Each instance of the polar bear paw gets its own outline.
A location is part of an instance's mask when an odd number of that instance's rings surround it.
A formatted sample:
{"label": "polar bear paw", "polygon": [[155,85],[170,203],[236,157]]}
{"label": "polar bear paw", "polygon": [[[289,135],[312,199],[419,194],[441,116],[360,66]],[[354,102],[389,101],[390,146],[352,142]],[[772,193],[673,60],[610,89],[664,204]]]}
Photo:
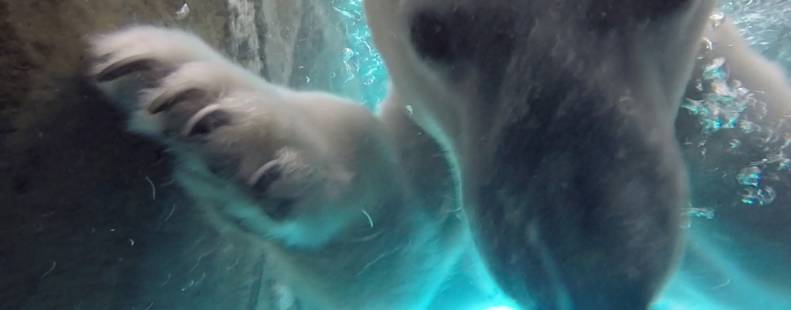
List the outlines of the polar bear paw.
{"label": "polar bear paw", "polygon": [[[311,93],[298,93],[269,83],[227,60],[193,35],[178,31],[147,27],[137,27],[95,38],[91,42],[90,53],[94,60],[90,73],[96,84],[129,117],[128,130],[147,136],[169,148],[179,161],[176,173],[178,181],[197,201],[210,203],[220,218],[246,231],[265,237],[282,237],[293,243],[322,241],[321,235],[328,238],[342,226],[343,221],[322,221],[330,211],[333,218],[342,218],[343,212],[332,208],[349,204],[349,188],[356,179],[355,168],[349,165],[357,152],[364,153],[363,147],[355,147],[356,137],[364,140],[365,126],[351,126],[354,130],[331,127],[338,123],[364,124],[370,117],[368,112],[333,96]],[[331,115],[316,109],[315,105],[334,109]]]}

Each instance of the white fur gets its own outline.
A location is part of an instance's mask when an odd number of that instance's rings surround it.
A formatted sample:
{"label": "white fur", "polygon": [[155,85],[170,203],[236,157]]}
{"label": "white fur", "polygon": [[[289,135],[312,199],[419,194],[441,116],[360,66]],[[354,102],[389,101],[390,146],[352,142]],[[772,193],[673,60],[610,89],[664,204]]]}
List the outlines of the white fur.
{"label": "white fur", "polygon": [[[460,293],[482,299],[496,292],[479,259],[468,230],[467,214],[474,218],[485,205],[475,199],[481,180],[502,169],[490,154],[500,142],[499,135],[512,119],[515,109],[507,103],[485,107],[466,90],[480,82],[473,73],[454,85],[425,62],[411,49],[409,39],[409,14],[422,7],[445,11],[477,4],[472,0],[368,0],[366,7],[376,40],[392,73],[394,86],[378,117],[343,99],[321,93],[296,92],[269,83],[229,62],[194,36],[183,32],[149,27],[136,27],[94,38],[90,52],[99,59],[91,72],[98,74],[113,64],[136,59],[154,59],[167,73],[159,77],[136,73],[100,85],[104,92],[130,112],[130,130],[153,137],[172,148],[181,163],[176,172],[180,184],[207,210],[220,229],[238,228],[257,238],[273,257],[273,272],[291,288],[308,309],[424,309],[432,306],[458,310],[465,306],[439,291],[454,292],[453,281],[479,282]],[[600,56],[598,67],[589,67],[592,84],[610,94],[632,96],[626,99],[655,101],[650,110],[636,112],[636,117],[654,125],[644,139],[664,143],[672,136],[672,124],[703,26],[697,20],[704,18],[712,5],[707,1],[695,1],[685,11],[675,13],[630,46],[617,46],[622,40],[602,37],[600,47],[611,54]],[[275,162],[287,168],[266,193],[267,198],[294,198],[293,214],[280,222],[265,213],[265,201],[251,193],[250,185]],[[195,116],[176,109],[152,115],[147,109],[151,103],[193,88],[204,90],[209,96],[179,103],[204,112]],[[233,121],[198,139],[187,136],[185,130],[169,132],[169,127],[190,129],[215,109],[228,112]],[[631,76],[615,76],[603,69],[626,56],[636,56]],[[749,62],[757,57],[736,44],[731,57]],[[215,164],[232,166],[230,175],[215,175],[208,169]],[[569,50],[589,48],[587,39],[568,43]],[[508,8],[507,1],[493,1],[489,8]],[[151,78],[158,80],[155,87],[145,86]],[[556,277],[558,291],[566,284]],[[681,169],[671,164],[656,169]],[[513,80],[520,72],[506,71]],[[788,91],[777,83],[776,92]],[[776,73],[768,67],[756,71]],[[473,270],[459,274],[452,270]],[[541,82],[525,80],[525,85]],[[674,55],[661,53],[673,49]]]}
{"label": "white fur", "polygon": [[[98,37],[91,42],[94,56],[111,55],[106,61],[98,62],[92,70],[95,75],[113,64],[131,59],[154,59],[173,72],[163,76],[156,87],[139,89],[147,75],[134,74],[99,85],[112,99],[127,106],[131,114],[130,130],[156,138],[171,147],[181,163],[176,172],[178,181],[210,215],[220,229],[237,226],[258,237],[272,258],[272,269],[282,281],[290,285],[306,308],[359,309],[421,309],[427,306],[467,246],[461,217],[452,212],[457,204],[444,183],[416,189],[409,178],[433,178],[450,184],[449,180],[399,170],[404,163],[391,146],[412,143],[402,150],[416,153],[428,151],[435,147],[429,138],[419,142],[397,141],[393,139],[416,139],[391,136],[373,115],[357,105],[327,94],[294,92],[265,82],[225,60],[194,36],[183,32],[149,27],[137,27]],[[164,113],[152,114],[146,109],[160,97],[171,97],[183,90],[198,88],[210,94],[210,102],[186,122],[175,127],[189,129],[208,112],[220,109],[232,115],[235,123],[218,129],[201,142],[188,139],[184,130],[165,131],[174,119]],[[270,219],[259,207],[260,203],[245,192],[251,177],[270,160],[280,158],[293,167],[270,188],[270,195],[299,196],[295,206],[296,217],[280,222]],[[209,173],[206,156],[240,156],[236,174],[229,180]],[[407,130],[409,135],[419,132],[416,127],[396,129]]]}

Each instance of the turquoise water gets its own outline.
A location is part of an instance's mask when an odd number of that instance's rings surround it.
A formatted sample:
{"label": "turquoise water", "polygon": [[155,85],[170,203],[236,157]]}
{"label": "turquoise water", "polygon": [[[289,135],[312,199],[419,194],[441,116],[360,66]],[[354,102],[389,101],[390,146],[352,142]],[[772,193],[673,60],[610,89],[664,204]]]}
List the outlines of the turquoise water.
{"label": "turquoise water", "polygon": [[[699,79],[703,82],[719,86],[699,100],[684,100],[681,107],[699,123],[698,146],[690,147],[704,154],[711,149],[709,140],[728,130],[753,140],[764,137],[773,137],[759,143],[760,154],[753,154],[755,161],[744,160],[736,165],[742,167],[733,179],[742,190],[731,202],[743,208],[786,208],[775,204],[778,188],[785,184],[776,180],[786,178],[791,168],[791,160],[786,155],[791,144],[791,135],[780,132],[785,127],[762,128],[761,104],[753,99],[751,91],[730,80],[726,59],[715,59],[707,64]],[[759,307],[765,309],[791,309],[791,304],[783,293],[774,293],[761,286],[755,277],[745,273],[729,254],[722,253],[702,235],[710,232],[694,227],[696,223],[704,226],[718,220],[715,206],[690,204],[689,213],[692,218],[688,230],[690,242],[694,243],[697,259],[705,261],[706,266],[728,274],[720,284],[707,287],[701,286],[701,275],[695,272],[695,267],[687,267],[673,276],[667,289],[654,306],[655,310],[680,310],[751,309]],[[744,36],[749,43],[767,57],[784,65],[788,72],[791,67],[791,8],[781,0],[721,1],[722,15],[711,16],[714,21],[730,17],[744,32]],[[373,46],[362,8],[362,0],[332,0],[335,10],[344,17],[344,26],[348,36],[348,49],[344,57],[345,67],[352,76],[347,82],[364,84],[364,93],[358,100],[373,110],[386,94],[388,76],[382,60]],[[517,310],[504,301],[493,300],[488,310]],[[750,142],[734,138],[726,143],[732,152]],[[711,292],[725,288],[737,294]],[[716,182],[711,187],[720,186]]]}
{"label": "turquoise water", "polygon": [[330,0],[334,10],[343,17],[342,22],[347,35],[349,48],[345,52],[343,56],[344,62],[344,68],[350,76],[344,82],[356,82],[362,84],[363,94],[357,100],[363,103],[372,110],[376,109],[378,103],[382,101],[387,92],[388,74],[383,60],[374,46],[371,35],[362,6],[363,0]]}
{"label": "turquoise water", "polygon": [[[389,77],[383,61],[372,43],[360,0],[259,1],[255,0],[199,1],[191,0],[141,1],[67,0],[63,1],[0,1],[0,81],[0,199],[0,310],[33,309],[262,309],[275,302],[278,310],[299,308],[299,301],[271,275],[268,259],[255,242],[218,231],[173,179],[173,152],[153,141],[125,132],[123,117],[84,75],[89,57],[85,54],[84,37],[131,24],[170,26],[192,31],[229,54],[235,61],[281,85],[345,94],[375,112],[387,91]],[[684,101],[680,114],[687,135],[679,138],[692,170],[693,198],[686,210],[691,220],[684,228],[689,237],[688,254],[653,308],[657,310],[780,310],[791,309],[791,194],[791,120],[785,126],[767,126],[765,106],[751,99],[757,90],[744,88],[731,80],[727,59],[709,59],[696,79],[718,87],[702,97]],[[791,7],[788,0],[722,0],[723,18],[730,18],[744,30],[746,40],[764,55],[791,69]],[[480,301],[468,296],[466,306],[450,310],[519,310],[501,296]]]}

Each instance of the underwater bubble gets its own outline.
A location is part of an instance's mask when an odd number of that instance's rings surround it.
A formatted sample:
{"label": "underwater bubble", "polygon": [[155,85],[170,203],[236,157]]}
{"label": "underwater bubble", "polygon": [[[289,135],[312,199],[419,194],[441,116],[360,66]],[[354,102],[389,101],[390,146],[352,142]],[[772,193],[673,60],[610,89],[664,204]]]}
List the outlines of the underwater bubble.
{"label": "underwater bubble", "polygon": [[740,147],[742,143],[740,140],[736,139],[732,139],[729,143],[729,148],[730,150],[734,150]]}
{"label": "underwater bubble", "polygon": [[768,205],[774,202],[775,198],[776,198],[776,194],[775,190],[771,187],[770,186],[766,186],[758,191],[757,194],[758,198],[760,199],[761,205]]}
{"label": "underwater bubble", "polygon": [[369,86],[373,85],[376,81],[376,77],[372,76],[367,76],[363,81],[363,85],[368,86]]}
{"label": "underwater bubble", "polygon": [[691,216],[698,218],[713,219],[715,216],[715,210],[710,208],[699,208],[691,207],[687,209],[687,213]]}
{"label": "underwater bubble", "polygon": [[703,101],[690,99],[691,98],[685,98],[685,99],[682,103],[682,108],[683,108],[687,110],[691,113],[695,115],[699,115],[700,114],[705,113],[705,109],[703,106]]}
{"label": "underwater bubble", "polygon": [[780,171],[785,171],[789,170],[790,167],[791,169],[791,159],[789,159],[785,158],[779,162],[777,170]]}
{"label": "underwater bubble", "polygon": [[783,153],[781,152],[779,153],[771,154],[766,158],[762,160],[762,162],[775,164],[773,163],[779,163],[787,159]]}
{"label": "underwater bubble", "polygon": [[763,188],[746,188],[742,196],[742,203],[749,206],[765,206],[769,205],[773,203],[776,197],[776,191],[771,187],[767,186]]}
{"label": "underwater bubble", "polygon": [[744,120],[739,123],[739,128],[745,133],[749,134],[754,132],[758,130],[759,127],[754,123],[750,121]]}
{"label": "underwater bubble", "polygon": [[712,26],[716,28],[723,24],[725,17],[725,13],[721,11],[717,11],[712,14],[709,18],[712,23]]}
{"label": "underwater bubble", "polygon": [[703,49],[706,51],[712,51],[714,47],[714,45],[712,41],[707,37],[703,37],[702,39],[703,45]]}
{"label": "underwater bubble", "polygon": [[781,145],[781,150],[784,150],[790,146],[791,146],[791,133],[784,133],[783,136],[783,140],[784,142],[782,146]]}
{"label": "underwater bubble", "polygon": [[749,206],[754,206],[759,204],[759,200],[756,193],[757,190],[754,188],[747,188],[743,194],[742,193],[742,197],[741,202]]}
{"label": "underwater bubble", "polygon": [[741,170],[737,177],[739,184],[747,186],[758,187],[762,177],[762,171],[759,167],[751,166]]}
{"label": "underwater bubble", "polygon": [[734,95],[727,83],[727,80],[717,79],[713,79],[710,84],[711,88],[711,94],[707,97],[715,100],[724,101],[729,104],[733,99]]}
{"label": "underwater bubble", "polygon": [[362,93],[354,95],[355,99],[362,101],[368,108],[375,109],[384,98],[387,91],[388,75],[383,59],[374,46],[372,36],[367,24],[364,13],[362,0],[329,0],[333,9],[339,15],[346,34],[348,49],[343,52],[343,64],[345,73],[340,82],[344,89],[354,89],[356,84],[351,82],[360,83]]}
{"label": "underwater bubble", "polygon": [[355,52],[350,48],[346,48],[344,49],[344,53],[343,60],[345,61],[349,61],[355,56]]}
{"label": "underwater bubble", "polygon": [[728,78],[728,75],[724,65],[726,63],[725,58],[721,57],[713,59],[711,63],[704,68],[703,78],[706,80],[724,80]]}
{"label": "underwater bubble", "polygon": [[176,13],[176,18],[179,20],[186,18],[190,13],[190,9],[189,5],[185,2]]}
{"label": "underwater bubble", "polygon": [[[710,135],[722,129],[736,128],[746,111],[751,107],[758,109],[757,114],[761,114],[759,105],[752,92],[743,86],[740,81],[730,81],[726,67],[727,61],[723,56],[712,60],[704,69],[702,76],[696,80],[698,90],[705,91],[704,100],[694,100],[687,97],[681,106],[698,118],[705,135]],[[748,133],[755,130],[747,127]]]}

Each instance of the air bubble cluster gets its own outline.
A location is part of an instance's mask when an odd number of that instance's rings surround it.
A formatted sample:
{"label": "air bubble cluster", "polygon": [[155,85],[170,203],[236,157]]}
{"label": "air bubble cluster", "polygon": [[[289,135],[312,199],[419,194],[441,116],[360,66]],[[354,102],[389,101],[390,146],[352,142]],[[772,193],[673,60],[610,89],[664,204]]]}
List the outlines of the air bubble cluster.
{"label": "air bubble cluster", "polygon": [[339,15],[347,36],[348,46],[343,55],[343,65],[346,72],[344,80],[340,81],[343,86],[352,83],[360,83],[362,90],[362,98],[358,98],[369,108],[374,109],[383,99],[387,90],[388,76],[383,59],[374,46],[372,36],[368,27],[363,7],[363,0],[331,0],[332,7]]}
{"label": "air bubble cluster", "polygon": [[[707,145],[709,139],[723,130],[730,130],[728,134],[732,136],[727,144],[721,147],[727,152],[746,155],[747,159],[743,167],[736,175],[735,180],[742,189],[739,202],[747,206],[768,206],[776,200],[776,192],[770,184],[791,171],[791,160],[789,156],[791,144],[791,130],[788,117],[782,118],[778,121],[769,119],[767,104],[758,99],[755,92],[743,86],[740,81],[732,79],[728,71],[728,59],[720,57],[711,58],[713,49],[718,48],[716,43],[704,38],[702,56],[703,70],[694,82],[698,94],[682,101],[682,108],[697,118],[702,131],[702,139],[698,145],[704,158],[710,149]],[[758,45],[762,42],[757,37],[771,35],[766,31],[751,29],[753,22],[751,15],[740,14],[731,19],[739,26],[748,26],[747,41],[754,45]],[[710,27],[720,27],[728,16],[721,12],[716,12],[710,16]],[[723,9],[735,12],[745,9],[741,4],[734,2],[726,2]],[[785,23],[791,26],[791,18]],[[781,25],[786,22],[778,21]]]}
{"label": "air bubble cluster", "polygon": [[753,93],[742,85],[738,80],[730,81],[726,66],[726,60],[720,57],[714,59],[706,65],[701,78],[697,85],[698,91],[703,92],[702,99],[686,98],[682,104],[682,108],[686,109],[692,114],[698,117],[705,135],[710,135],[722,129],[728,129],[739,128],[749,133],[757,130],[757,125],[751,121],[742,117],[745,111],[749,108],[756,110],[765,110],[764,103],[757,101]]}

